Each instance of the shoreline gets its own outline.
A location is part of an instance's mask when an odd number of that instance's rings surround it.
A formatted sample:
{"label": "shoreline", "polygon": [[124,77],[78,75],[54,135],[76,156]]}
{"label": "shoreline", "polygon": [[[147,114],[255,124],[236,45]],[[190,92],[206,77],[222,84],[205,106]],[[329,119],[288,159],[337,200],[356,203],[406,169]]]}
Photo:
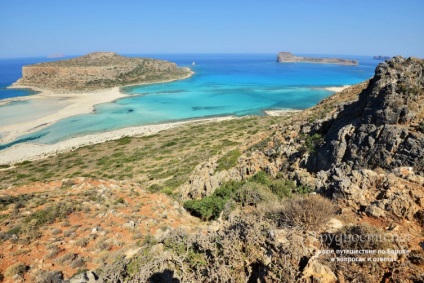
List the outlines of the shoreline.
{"label": "shoreline", "polygon": [[[224,116],[220,117],[211,117],[149,125],[130,127],[115,130],[76,137],[53,144],[39,144],[26,142],[15,145],[0,151],[0,165],[11,165],[28,160],[36,160],[56,155],[59,153],[72,151],[83,146],[92,145],[119,139],[126,136],[131,137],[152,135],[162,131],[193,123],[202,123],[217,122],[232,119],[239,119],[238,117],[232,116]],[[80,114],[91,113],[94,109],[94,105],[113,101],[128,96],[121,92],[121,88],[145,84],[136,84],[121,87],[115,87],[111,89],[101,90],[89,93],[59,94],[55,94],[51,92],[41,90],[41,93],[26,97],[11,98],[13,101],[49,98],[53,97],[60,98],[65,98],[71,101],[71,105],[66,106],[55,113],[33,121],[21,123],[3,127],[0,127],[0,133],[4,135],[5,129],[10,129],[6,135],[0,136],[0,142],[5,139],[37,131],[61,119]],[[273,110],[263,110],[266,115],[276,117],[303,111],[304,110],[287,109]],[[350,86],[347,85],[339,87],[325,87],[324,89],[334,92],[341,91]],[[165,83],[171,81],[161,81],[153,83],[144,83],[146,84]],[[191,77],[195,72],[192,72],[182,79]],[[37,91],[41,89],[31,88]]]}
{"label": "shoreline", "polygon": [[284,116],[288,114],[295,113],[297,113],[302,111],[304,110],[287,109],[282,109],[278,110],[265,110],[263,111],[267,116],[276,117]]}
{"label": "shoreline", "polygon": [[36,160],[45,158],[50,156],[54,156],[60,153],[72,151],[84,146],[97,144],[119,139],[125,137],[132,137],[147,136],[155,134],[159,132],[190,124],[218,122],[227,120],[240,119],[240,118],[233,116],[225,116],[223,117],[219,117],[190,120],[160,124],[131,127],[93,134],[85,135],[80,137],[76,137],[53,144],[46,144],[24,143],[18,144],[0,151],[0,165],[11,165],[28,160]]}
{"label": "shoreline", "polygon": [[342,86],[326,87],[324,87],[324,89],[335,93],[343,91],[343,90],[348,88],[352,85],[344,85]]}
{"label": "shoreline", "polygon": [[146,83],[134,84],[86,92],[55,93],[54,91],[41,89],[37,87],[12,85],[7,88],[14,89],[30,89],[40,93],[38,93],[33,95],[13,98],[10,98],[0,101],[0,106],[4,106],[10,103],[18,101],[23,101],[35,99],[43,99],[50,98],[65,99],[71,103],[64,107],[58,108],[56,112],[34,120],[4,126],[0,126],[0,134],[1,132],[0,143],[9,143],[16,139],[17,137],[35,132],[47,127],[60,120],[74,116],[84,114],[93,113],[95,106],[99,104],[112,102],[122,98],[128,97],[128,95],[122,92],[122,88],[141,85],[146,85],[173,82],[174,81],[186,79],[192,76],[194,73],[191,69],[187,75],[177,79],[159,81]]}

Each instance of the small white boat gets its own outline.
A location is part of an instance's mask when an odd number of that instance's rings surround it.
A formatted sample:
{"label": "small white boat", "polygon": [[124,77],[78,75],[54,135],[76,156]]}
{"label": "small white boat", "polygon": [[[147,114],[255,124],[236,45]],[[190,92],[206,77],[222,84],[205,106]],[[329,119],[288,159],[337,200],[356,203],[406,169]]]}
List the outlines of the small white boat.
{"label": "small white boat", "polygon": [[194,62],[192,62],[192,66],[195,66],[197,64]]}

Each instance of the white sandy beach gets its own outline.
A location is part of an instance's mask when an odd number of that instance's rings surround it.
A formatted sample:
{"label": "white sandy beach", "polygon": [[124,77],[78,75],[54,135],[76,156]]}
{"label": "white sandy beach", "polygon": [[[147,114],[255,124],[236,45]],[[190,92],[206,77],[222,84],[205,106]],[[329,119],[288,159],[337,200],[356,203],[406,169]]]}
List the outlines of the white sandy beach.
{"label": "white sandy beach", "polygon": [[[17,86],[12,85],[8,88],[29,88],[41,92],[38,94],[25,97],[18,97],[0,101],[0,106],[14,101],[33,100],[47,100],[49,98],[66,99],[68,105],[64,107],[58,107],[56,112],[42,117],[10,125],[0,125],[0,131],[1,135],[0,139],[0,143],[8,143],[25,134],[28,134],[42,129],[60,120],[77,115],[90,113],[94,111],[94,105],[115,101],[115,100],[122,98],[127,96],[121,92],[120,87],[82,93],[73,93],[59,94],[52,91],[40,89],[35,87]],[[162,81],[149,83],[144,83],[147,84],[162,83],[174,81],[175,80],[170,80],[166,81]],[[187,79],[195,73],[191,71],[189,74],[181,79]],[[143,83],[133,84],[136,85],[143,85]]]}
{"label": "white sandy beach", "polygon": [[347,88],[351,86],[352,85],[343,85],[345,86],[333,87],[325,87],[324,89],[329,91],[336,92],[334,93],[342,91]]}
{"label": "white sandy beach", "polygon": [[[3,135],[0,139],[0,143],[7,143],[13,141],[19,136],[37,131],[54,123],[62,119],[81,114],[91,113],[94,109],[94,105],[113,101],[120,98],[125,97],[125,94],[121,93],[119,88],[117,87],[111,89],[87,93],[55,94],[51,92],[45,91],[30,97],[23,98],[23,100],[34,99],[40,100],[54,97],[56,98],[67,99],[68,105],[62,108],[58,108],[56,112],[33,120],[29,120],[19,123],[10,125],[0,126],[0,132]],[[15,100],[22,100],[18,98]]]}
{"label": "white sandy beach", "polygon": [[303,110],[286,109],[283,109],[279,110],[266,110],[264,111],[266,115],[271,116],[277,117],[280,116],[285,116],[292,113],[300,112]]}

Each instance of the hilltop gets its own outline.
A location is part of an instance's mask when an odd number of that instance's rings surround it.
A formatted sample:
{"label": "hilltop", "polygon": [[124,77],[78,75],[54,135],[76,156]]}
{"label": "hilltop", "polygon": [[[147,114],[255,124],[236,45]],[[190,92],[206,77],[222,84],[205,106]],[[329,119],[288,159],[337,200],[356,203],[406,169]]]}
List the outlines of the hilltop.
{"label": "hilltop", "polygon": [[[373,78],[331,96],[312,108],[278,117],[249,117],[219,122],[190,124],[144,137],[125,137],[119,140],[84,147],[46,159],[5,166],[0,174],[0,241],[6,250],[0,253],[3,264],[0,269],[7,282],[23,277],[33,282],[59,282],[52,279],[73,278],[71,282],[374,282],[422,282],[424,271],[423,231],[424,223],[424,75],[424,60],[396,57],[379,65]],[[335,254],[342,250],[385,251],[377,254]],[[348,257],[351,261],[336,260]]]}
{"label": "hilltop", "polygon": [[352,65],[358,65],[358,61],[354,60],[345,59],[339,58],[328,58],[306,57],[302,57],[296,56],[289,52],[279,52],[277,56],[277,62],[299,62],[310,63],[331,64]]}
{"label": "hilltop", "polygon": [[50,90],[60,92],[70,92],[74,91],[83,92],[120,86],[168,81],[186,78],[192,74],[190,68],[180,68],[174,63],[166,61],[146,58],[131,58],[125,57],[113,52],[95,52],[79,57],[70,59],[51,62],[47,62],[24,66],[22,69],[22,77],[18,81],[14,83],[14,87],[35,87],[44,90]]}

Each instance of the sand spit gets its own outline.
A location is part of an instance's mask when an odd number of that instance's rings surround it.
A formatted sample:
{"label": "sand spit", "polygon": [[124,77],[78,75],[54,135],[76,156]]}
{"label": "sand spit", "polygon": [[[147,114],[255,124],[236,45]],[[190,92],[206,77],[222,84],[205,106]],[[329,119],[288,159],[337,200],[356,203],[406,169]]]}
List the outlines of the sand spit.
{"label": "sand spit", "polygon": [[[0,124],[0,134],[1,132],[0,143],[6,143],[11,142],[20,136],[40,130],[60,120],[77,115],[90,113],[94,111],[94,106],[100,104],[114,101],[127,96],[121,92],[121,88],[119,87],[88,92],[80,93],[69,93],[59,94],[52,91],[40,89],[35,87],[27,86],[12,86],[8,88],[30,88],[41,93],[32,96],[12,98],[0,101],[0,106],[15,101],[19,101],[37,99],[55,98],[60,99],[65,99],[71,104],[61,108],[59,107],[55,113],[36,119],[23,122],[11,125],[1,126]],[[171,82],[176,80],[169,80],[147,83],[144,84],[152,84]],[[187,76],[178,79],[178,80],[188,78],[194,74],[194,72],[190,72]],[[138,85],[144,85],[142,84],[135,84]]]}

